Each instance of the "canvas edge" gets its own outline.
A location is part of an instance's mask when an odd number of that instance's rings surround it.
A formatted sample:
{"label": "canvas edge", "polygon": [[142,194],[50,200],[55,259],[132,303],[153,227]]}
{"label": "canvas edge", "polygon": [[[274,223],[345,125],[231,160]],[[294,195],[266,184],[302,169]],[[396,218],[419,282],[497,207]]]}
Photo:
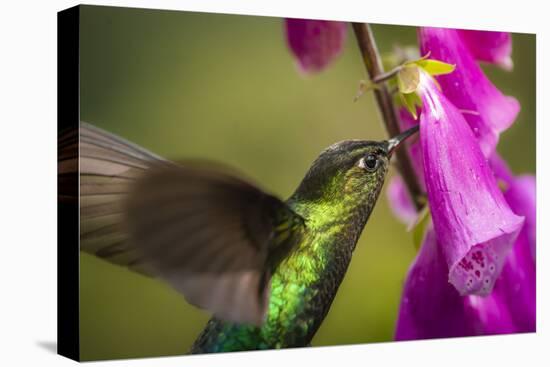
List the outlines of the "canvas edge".
{"label": "canvas edge", "polygon": [[[79,294],[79,205],[60,203],[58,200],[57,227],[58,236],[57,244],[57,354],[80,362]],[[57,78],[58,88],[57,103],[58,137],[62,131],[71,128],[79,128],[79,99],[80,95],[79,84],[79,46],[80,6],[76,6],[57,12]],[[58,178],[58,196],[60,193],[60,183]],[[78,179],[73,182],[78,186]],[[76,193],[79,187],[74,187]]]}

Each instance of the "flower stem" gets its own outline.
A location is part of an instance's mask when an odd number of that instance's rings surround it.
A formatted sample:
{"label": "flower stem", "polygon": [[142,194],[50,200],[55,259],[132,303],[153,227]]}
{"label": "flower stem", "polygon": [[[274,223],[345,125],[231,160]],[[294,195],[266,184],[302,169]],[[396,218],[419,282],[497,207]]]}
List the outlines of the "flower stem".
{"label": "flower stem", "polygon": [[398,66],[391,70],[378,75],[376,77],[372,78],[372,82],[379,84],[380,83],[385,82],[391,79],[397,75],[402,68],[402,66]]}
{"label": "flower stem", "polygon": [[[372,81],[383,79],[388,74],[384,72],[380,55],[376,45],[372,31],[369,25],[365,23],[352,23],[356,38],[369,76]],[[385,83],[380,83],[378,88],[374,90],[375,97],[386,129],[389,136],[395,136],[400,133],[399,126],[392,97]],[[410,195],[418,211],[422,208],[422,191],[418,182],[406,149],[398,149],[395,153],[398,159],[397,164],[398,169],[408,189]]]}

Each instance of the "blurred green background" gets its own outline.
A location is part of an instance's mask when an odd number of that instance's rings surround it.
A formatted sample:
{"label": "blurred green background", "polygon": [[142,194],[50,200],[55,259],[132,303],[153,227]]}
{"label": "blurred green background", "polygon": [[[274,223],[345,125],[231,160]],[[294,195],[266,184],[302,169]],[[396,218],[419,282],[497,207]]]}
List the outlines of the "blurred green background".
{"label": "blurred green background", "polygon": [[[344,53],[332,66],[319,75],[304,77],[299,74],[285,43],[282,20],[278,18],[84,6],[81,13],[80,75],[81,79],[81,119],[111,131],[167,158],[209,158],[234,166],[283,199],[290,195],[320,150],[337,141],[352,138],[385,139],[372,94],[367,94],[353,104],[359,80],[367,77],[350,27]],[[185,353],[208,320],[208,314],[187,304],[181,296],[160,282],[137,275],[86,254],[81,255],[81,353],[84,360],[170,355]],[[386,197],[382,195],[357,247],[349,270],[327,317],[313,341],[313,346],[390,341],[393,336],[402,283],[415,252],[408,232],[390,213]],[[515,34],[513,40],[515,69],[511,74],[490,66],[485,68],[489,76],[504,93],[515,96],[523,106],[514,126],[502,135],[499,149],[516,172],[535,172],[535,36]],[[377,25],[374,30],[381,51],[389,51],[397,44],[416,44],[415,28]]]}

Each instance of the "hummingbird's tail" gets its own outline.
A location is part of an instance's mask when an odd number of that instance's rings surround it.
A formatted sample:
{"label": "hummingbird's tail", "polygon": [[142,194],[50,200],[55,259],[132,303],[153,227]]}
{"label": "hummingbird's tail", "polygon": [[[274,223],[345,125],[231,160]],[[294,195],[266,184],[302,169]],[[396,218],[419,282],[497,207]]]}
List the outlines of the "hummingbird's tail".
{"label": "hummingbird's tail", "polygon": [[58,176],[59,194],[58,199],[61,205],[80,205],[80,250],[93,254],[116,264],[127,266],[142,273],[147,271],[140,268],[138,255],[127,244],[128,235],[124,225],[123,208],[130,184],[154,163],[170,162],[136,145],[87,123],[81,122],[80,128],[62,132],[58,140]]}

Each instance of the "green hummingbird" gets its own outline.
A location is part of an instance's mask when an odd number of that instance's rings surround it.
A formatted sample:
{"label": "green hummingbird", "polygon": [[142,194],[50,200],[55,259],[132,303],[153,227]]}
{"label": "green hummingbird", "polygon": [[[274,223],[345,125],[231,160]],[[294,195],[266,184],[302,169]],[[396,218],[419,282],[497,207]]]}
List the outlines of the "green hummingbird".
{"label": "green hummingbird", "polygon": [[[219,164],[168,161],[132,143],[86,123],[81,123],[79,131],[68,131],[59,137],[59,167],[60,201],[80,202],[80,250],[147,275],[162,279],[183,295],[188,302],[214,314],[191,348],[191,353],[206,353],[308,346],[328,312],[349,264],[358,239],[374,207],[384,182],[392,153],[405,140],[417,131],[416,127],[386,141],[350,140],[336,143],[325,149],[313,163],[295,192],[285,202],[266,192],[239,174]],[[73,191],[78,178],[80,193]]]}

